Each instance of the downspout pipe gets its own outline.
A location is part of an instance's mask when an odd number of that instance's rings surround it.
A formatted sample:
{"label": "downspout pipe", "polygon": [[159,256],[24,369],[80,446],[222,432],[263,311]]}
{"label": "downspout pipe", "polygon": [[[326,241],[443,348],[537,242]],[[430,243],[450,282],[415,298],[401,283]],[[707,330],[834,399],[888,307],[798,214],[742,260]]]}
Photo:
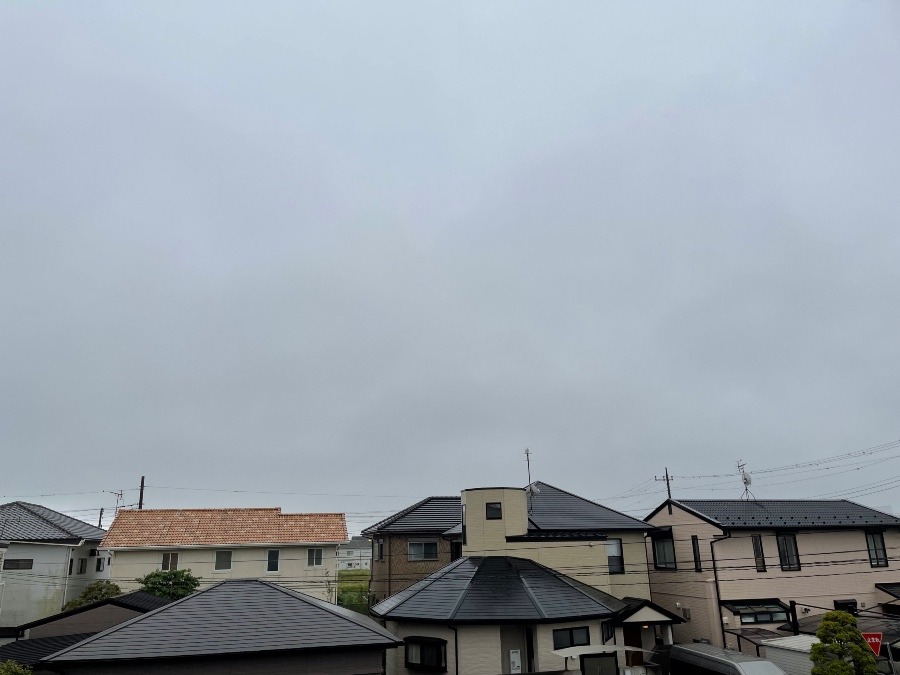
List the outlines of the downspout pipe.
{"label": "downspout pipe", "polygon": [[721,615],[721,597],[718,573],[718,568],[715,553],[715,544],[721,541],[732,538],[730,532],[726,532],[725,536],[714,538],[710,540],[710,547],[714,576],[715,596],[716,616],[723,648],[726,646],[726,639],[724,626]]}

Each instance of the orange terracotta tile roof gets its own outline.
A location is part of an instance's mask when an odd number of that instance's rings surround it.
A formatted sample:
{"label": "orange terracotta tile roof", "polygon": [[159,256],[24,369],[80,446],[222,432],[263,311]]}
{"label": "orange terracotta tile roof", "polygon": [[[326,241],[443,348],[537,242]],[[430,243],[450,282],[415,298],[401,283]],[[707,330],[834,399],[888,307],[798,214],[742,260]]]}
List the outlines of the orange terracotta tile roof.
{"label": "orange terracotta tile roof", "polygon": [[223,509],[162,509],[120,510],[101,544],[104,548],[129,547],[147,547],[185,545],[232,545],[342,542],[348,540],[345,517],[343,513],[282,514],[280,508],[227,508]]}

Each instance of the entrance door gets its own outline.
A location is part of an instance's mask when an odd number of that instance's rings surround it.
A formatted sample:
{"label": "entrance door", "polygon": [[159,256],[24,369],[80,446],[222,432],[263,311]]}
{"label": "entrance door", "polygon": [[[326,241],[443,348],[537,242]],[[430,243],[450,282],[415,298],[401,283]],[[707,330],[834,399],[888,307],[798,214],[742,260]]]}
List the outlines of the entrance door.
{"label": "entrance door", "polygon": [[615,654],[596,654],[592,655],[581,655],[581,671],[582,675],[617,675],[618,671],[617,660]]}
{"label": "entrance door", "polygon": [[[625,624],[623,627],[623,639],[625,646],[638,648],[642,648],[642,639],[641,626],[638,624]],[[643,653],[640,651],[630,651],[626,653],[626,665],[633,666],[643,665]]]}

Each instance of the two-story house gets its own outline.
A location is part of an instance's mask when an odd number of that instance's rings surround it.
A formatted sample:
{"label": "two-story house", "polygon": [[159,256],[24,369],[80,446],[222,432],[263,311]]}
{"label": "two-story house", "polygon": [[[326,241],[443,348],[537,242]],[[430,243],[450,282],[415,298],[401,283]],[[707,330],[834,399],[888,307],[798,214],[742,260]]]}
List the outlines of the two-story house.
{"label": "two-story house", "polygon": [[80,595],[89,584],[109,576],[108,557],[98,554],[98,548],[107,531],[42,506],[19,501],[0,505],[0,627],[16,626],[58,613],[66,603]]}
{"label": "two-story house", "polygon": [[338,550],[338,557],[337,566],[338,570],[367,570],[371,569],[372,549],[370,542],[364,536],[353,536],[348,543],[340,546]]}
{"label": "two-story house", "polygon": [[260,579],[270,581],[332,602],[336,599],[337,547],[348,540],[344,513],[283,514],[280,508],[227,508],[223,509],[163,509],[119,510],[101,546],[112,555],[112,574],[124,591],[138,587],[134,580],[156,570],[189,569],[194,576],[200,577],[202,586],[229,579]]}
{"label": "two-story house", "polygon": [[461,519],[460,496],[432,496],[424,499],[363,530],[361,534],[372,541],[370,596],[374,602],[380,601],[406,588],[440,569],[461,556],[461,535],[453,530],[459,526]]}
{"label": "two-story house", "polygon": [[900,518],[845,500],[666,500],[645,519],[656,527],[647,541],[651,589],[654,602],[672,612],[681,614],[687,621],[675,627],[676,642],[706,639],[715,644],[747,649],[746,644],[784,635],[774,630],[788,621],[790,601],[798,602],[800,616],[819,614],[835,608],[870,608],[891,598],[875,586],[896,580],[900,539]]}

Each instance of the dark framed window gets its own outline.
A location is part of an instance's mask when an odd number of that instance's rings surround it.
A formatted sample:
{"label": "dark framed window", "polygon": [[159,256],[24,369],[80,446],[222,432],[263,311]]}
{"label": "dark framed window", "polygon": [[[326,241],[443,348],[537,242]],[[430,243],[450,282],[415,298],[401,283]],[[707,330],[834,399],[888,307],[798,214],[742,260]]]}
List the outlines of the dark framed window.
{"label": "dark framed window", "polygon": [[375,542],[375,559],[381,561],[379,560],[384,560],[384,539],[377,539]]}
{"label": "dark framed window", "polygon": [[86,574],[87,570],[87,566],[88,558],[79,558],[77,574],[81,575]]}
{"label": "dark framed window", "polygon": [[783,622],[788,620],[788,609],[779,603],[774,601],[758,601],[755,603],[730,603],[724,604],[728,609],[738,616],[741,624],[753,624],[764,623]]}
{"label": "dark framed window", "polygon": [[615,637],[615,628],[614,624],[610,621],[605,621],[601,623],[601,640],[604,645]]}
{"label": "dark framed window", "polygon": [[756,571],[761,572],[766,572],[766,564],[762,540],[762,535],[758,534],[753,534],[751,538],[752,542],[754,558],[755,559]]}
{"label": "dark framed window", "polygon": [[215,557],[214,570],[219,571],[226,571],[231,569],[232,565],[232,551],[230,550],[215,551]]}
{"label": "dark framed window", "polygon": [[485,505],[485,516],[487,520],[497,520],[502,519],[502,504],[499,502],[487,502]]}
{"label": "dark framed window", "polygon": [[568,647],[590,645],[590,639],[589,630],[587,626],[580,627],[559,629],[553,630],[553,637],[554,649],[563,649]]}
{"label": "dark framed window", "polygon": [[308,557],[307,566],[322,566],[323,562],[323,548],[308,548]]}
{"label": "dark framed window", "polygon": [[622,574],[625,572],[624,567],[624,561],[622,549],[622,539],[607,539],[606,546],[608,569],[608,574]]}
{"label": "dark framed window", "polygon": [[437,541],[413,541],[408,543],[408,559],[412,561],[438,560],[438,545]]}
{"label": "dark framed window", "polygon": [[700,554],[699,538],[698,535],[692,535],[691,537],[692,551],[694,564],[694,568],[696,572],[702,572],[702,564]]}
{"label": "dark framed window", "polygon": [[652,538],[654,565],[655,569],[664,569],[673,570],[677,569],[674,548],[674,541],[671,531],[666,533],[654,536]]}
{"label": "dark framed window", "polygon": [[451,541],[450,544],[451,557],[451,561],[456,560],[462,557],[462,541]]}
{"label": "dark framed window", "polygon": [[69,559],[68,570],[68,574],[70,577],[73,573],[74,561],[73,557]]}
{"label": "dark framed window", "polygon": [[3,560],[3,570],[29,570],[33,568],[33,559],[25,559],[7,558]]}
{"label": "dark framed window", "polygon": [[[266,571],[271,573],[272,572],[279,572],[280,556],[280,550],[277,549],[267,550],[267,564]],[[350,553],[348,550],[348,554]]]}
{"label": "dark framed window", "polygon": [[467,545],[466,528],[466,505],[462,503],[461,508],[461,521],[462,541],[463,545]]}
{"label": "dark framed window", "polygon": [[164,571],[173,571],[178,569],[178,559],[179,555],[178,552],[163,552],[162,557],[161,569]]}
{"label": "dark framed window", "polygon": [[884,539],[882,532],[869,532],[865,534],[870,564],[873,567],[888,567],[888,561]]}
{"label": "dark framed window", "polygon": [[438,638],[411,636],[404,639],[406,669],[431,672],[446,672],[446,641]]}
{"label": "dark framed window", "polygon": [[800,563],[796,539],[796,535],[791,533],[777,535],[777,543],[781,568],[784,571],[795,571],[800,570]]}
{"label": "dark framed window", "polygon": [[105,558],[101,558],[99,556],[96,560],[96,570],[97,572],[101,572],[104,570],[105,566]]}

